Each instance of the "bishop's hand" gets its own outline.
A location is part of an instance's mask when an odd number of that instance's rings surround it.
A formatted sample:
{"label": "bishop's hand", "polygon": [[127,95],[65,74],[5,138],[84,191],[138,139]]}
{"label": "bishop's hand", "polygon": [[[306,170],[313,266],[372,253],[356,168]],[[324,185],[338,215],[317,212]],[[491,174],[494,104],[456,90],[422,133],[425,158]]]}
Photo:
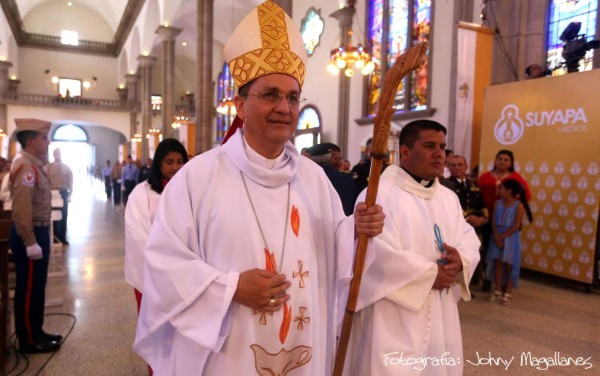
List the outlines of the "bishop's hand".
{"label": "bishop's hand", "polygon": [[240,273],[237,288],[233,297],[233,301],[252,308],[266,312],[274,312],[282,308],[283,303],[290,299],[290,296],[286,294],[287,289],[291,286],[291,282],[287,281],[285,274],[273,274],[272,272],[262,269],[252,269]]}
{"label": "bishop's hand", "polygon": [[361,234],[365,234],[372,237],[382,234],[385,217],[385,215],[381,206],[376,204],[368,208],[364,202],[360,202],[355,206],[354,214],[356,233]]}

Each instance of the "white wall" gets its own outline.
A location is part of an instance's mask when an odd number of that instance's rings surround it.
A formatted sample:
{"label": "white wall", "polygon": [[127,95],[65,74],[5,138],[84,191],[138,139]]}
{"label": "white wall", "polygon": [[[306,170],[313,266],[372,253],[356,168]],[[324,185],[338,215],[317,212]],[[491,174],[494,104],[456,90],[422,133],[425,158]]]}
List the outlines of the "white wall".
{"label": "white wall", "polygon": [[[93,76],[97,77],[96,86],[92,91],[83,93],[84,97],[108,99],[118,99],[117,89],[119,82],[117,76],[117,58],[92,55],[77,54],[30,48],[19,48],[19,68],[21,84],[18,89],[20,93],[30,93],[52,95],[57,93],[52,85],[46,82],[53,76],[86,80],[91,80]],[[49,74],[44,73],[46,69],[50,70]]]}
{"label": "white wall", "polygon": [[[113,39],[115,30],[112,30],[110,26],[99,14],[75,1],[72,6],[66,6],[66,1],[53,1],[40,4],[25,15],[23,19],[24,27],[27,32],[32,33],[56,36],[60,36],[62,30],[67,30],[79,32],[79,39],[110,43]],[[47,17],[50,13],[53,17]]]}
{"label": "white wall", "polygon": [[296,24],[301,28],[301,22],[311,5],[320,11],[321,17],[324,21],[324,30],[319,44],[308,61],[305,80],[301,95],[307,99],[304,105],[312,104],[318,108],[321,115],[321,126],[322,131],[321,142],[332,142],[338,144],[337,113],[338,99],[338,88],[339,78],[328,73],[326,69],[329,59],[331,49],[339,47],[339,32],[338,21],[328,15],[339,9],[337,1],[325,1],[318,4],[313,1],[293,1],[293,18]]}

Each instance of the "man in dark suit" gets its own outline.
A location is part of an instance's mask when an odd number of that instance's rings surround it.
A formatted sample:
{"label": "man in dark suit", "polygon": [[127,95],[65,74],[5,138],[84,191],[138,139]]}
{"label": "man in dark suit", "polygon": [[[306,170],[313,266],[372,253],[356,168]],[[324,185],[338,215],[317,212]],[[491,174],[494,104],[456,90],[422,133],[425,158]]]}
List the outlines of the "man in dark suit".
{"label": "man in dark suit", "polygon": [[[488,222],[488,210],[484,205],[479,189],[476,183],[468,179],[467,174],[467,165],[466,160],[463,156],[457,155],[452,155],[449,160],[448,167],[452,176],[446,179],[442,179],[441,183],[456,193],[459,199],[463,212],[466,221],[473,226],[480,239],[482,226]],[[485,255],[486,245],[482,243],[480,250],[481,260],[478,265],[478,269],[472,279],[471,283],[478,285],[482,272],[485,272]]]}
{"label": "man in dark suit", "polygon": [[337,145],[330,143],[320,143],[306,150],[312,160],[323,168],[325,173],[340,197],[344,209],[345,215],[351,215],[354,211],[355,203],[359,193],[358,189],[351,176],[338,170],[333,164],[338,164],[341,159],[341,150]]}

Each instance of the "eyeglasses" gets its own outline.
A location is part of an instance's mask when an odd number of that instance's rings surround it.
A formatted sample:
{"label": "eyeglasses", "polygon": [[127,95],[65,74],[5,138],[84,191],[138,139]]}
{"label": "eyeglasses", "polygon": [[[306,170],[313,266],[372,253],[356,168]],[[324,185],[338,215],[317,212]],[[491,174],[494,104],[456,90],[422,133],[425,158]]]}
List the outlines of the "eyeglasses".
{"label": "eyeglasses", "polygon": [[298,93],[283,94],[278,91],[267,91],[265,92],[249,93],[246,95],[253,95],[258,97],[261,101],[272,104],[278,104],[285,97],[290,107],[298,107],[300,103],[304,102],[307,99],[301,98]]}

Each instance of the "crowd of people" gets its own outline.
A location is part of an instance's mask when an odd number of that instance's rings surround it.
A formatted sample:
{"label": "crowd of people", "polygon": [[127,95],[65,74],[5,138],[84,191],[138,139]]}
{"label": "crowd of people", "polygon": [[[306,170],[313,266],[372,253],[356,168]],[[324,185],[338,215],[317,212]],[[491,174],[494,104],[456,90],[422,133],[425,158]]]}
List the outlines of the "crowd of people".
{"label": "crowd of people", "polygon": [[[129,155],[123,163],[107,161],[102,173],[107,196],[115,204],[125,203],[125,279],[133,288],[139,315],[134,349],[157,375],[222,375],[255,373],[312,375],[331,374],[340,324],[351,275],[357,237],[368,238],[367,256],[343,374],[380,375],[414,374],[413,363],[401,362],[390,368],[385,357],[390,348],[412,359],[462,358],[462,343],[457,301],[472,299],[471,282],[495,286],[488,300],[510,304],[512,289],[518,286],[520,251],[518,236],[524,218],[532,219],[527,203],[530,193],[525,179],[514,171],[514,156],[509,150],[499,150],[493,169],[477,179],[467,175],[467,160],[459,155],[447,155],[446,128],[438,122],[420,119],[404,125],[400,133],[398,163],[382,167],[377,204],[369,207],[363,202],[371,173],[370,139],[366,145],[363,159],[350,170],[337,144],[321,143],[299,153],[290,141],[298,121],[307,58],[301,43],[279,43],[280,39],[299,41],[298,27],[274,2],[266,1],[253,10],[240,24],[223,50],[239,92],[234,99],[238,116],[224,144],[189,160],[184,146],[174,138],[160,141],[153,158],[138,166]],[[18,137],[25,151],[9,178],[15,224],[10,235],[17,266],[15,309],[20,352],[48,352],[60,349],[61,336],[43,331],[43,302],[49,250],[48,235],[50,186],[61,191],[69,184],[54,184],[49,177],[64,173],[59,165],[45,171],[43,160],[48,150],[48,122],[26,119],[17,122]],[[264,55],[294,64],[261,61],[262,70],[234,69]],[[447,365],[443,374],[462,375],[463,363]],[[33,292],[26,280],[34,278]],[[60,152],[53,157],[60,164]]]}

